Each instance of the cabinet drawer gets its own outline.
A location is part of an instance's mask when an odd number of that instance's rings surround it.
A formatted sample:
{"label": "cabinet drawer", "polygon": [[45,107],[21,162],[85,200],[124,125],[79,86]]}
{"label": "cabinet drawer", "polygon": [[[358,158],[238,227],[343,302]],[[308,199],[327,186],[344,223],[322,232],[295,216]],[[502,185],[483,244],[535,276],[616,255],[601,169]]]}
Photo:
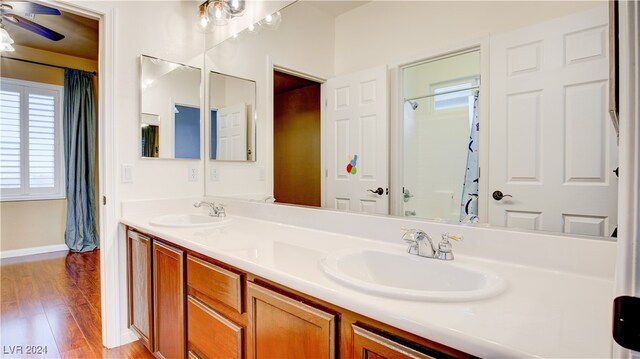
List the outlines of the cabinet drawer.
{"label": "cabinet drawer", "polygon": [[188,286],[195,290],[194,296],[215,308],[215,304],[211,302],[213,299],[234,309],[239,313],[243,313],[242,282],[242,275],[233,272],[189,255],[187,258],[187,282]]}
{"label": "cabinet drawer", "polygon": [[409,341],[377,333],[366,329],[358,325],[352,325],[353,335],[353,345],[354,353],[353,358],[372,359],[417,359],[440,358],[453,358],[448,355],[429,348],[424,347],[419,351],[409,346],[421,346],[416,343],[410,343]]}
{"label": "cabinet drawer", "polygon": [[189,296],[187,305],[188,315],[188,349],[190,353],[195,353],[197,357],[204,358],[242,358],[243,338],[243,328],[220,315],[216,312],[194,297]]}

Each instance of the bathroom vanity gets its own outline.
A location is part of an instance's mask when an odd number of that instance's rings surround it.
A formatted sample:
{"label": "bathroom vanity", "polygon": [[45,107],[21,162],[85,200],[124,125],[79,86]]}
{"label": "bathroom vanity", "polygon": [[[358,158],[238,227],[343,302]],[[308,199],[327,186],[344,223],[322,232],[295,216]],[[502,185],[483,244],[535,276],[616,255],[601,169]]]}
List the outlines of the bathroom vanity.
{"label": "bathroom vanity", "polygon": [[[610,301],[613,291],[613,258],[615,243],[559,236],[533,236],[528,240],[529,233],[411,221],[389,218],[238,201],[228,203],[228,218],[221,224],[169,226],[153,225],[153,220],[192,206],[193,202],[185,200],[179,205],[166,201],[153,201],[152,205],[125,204],[122,220],[127,232],[130,327],[158,357],[232,358],[298,357],[351,358],[458,357],[605,357],[610,355]],[[406,260],[437,261],[408,254],[399,228],[417,225],[435,238],[445,231],[462,231],[466,240],[452,244],[456,259],[443,265],[481,267],[505,280],[505,288],[484,297],[410,299],[376,293],[335,280],[322,267],[336,253],[371,252],[390,253]],[[398,279],[398,283],[424,280],[433,274],[427,271]],[[395,266],[382,266],[382,271],[395,275]],[[580,261],[569,254],[580,252]]]}
{"label": "bathroom vanity", "polygon": [[127,230],[130,250],[129,260],[131,297],[130,306],[130,325],[141,337],[149,349],[160,357],[171,358],[187,357],[198,358],[300,358],[304,357],[323,358],[415,358],[448,357],[469,358],[473,356],[385,324],[232,266],[158,237],[145,234],[129,226]]}

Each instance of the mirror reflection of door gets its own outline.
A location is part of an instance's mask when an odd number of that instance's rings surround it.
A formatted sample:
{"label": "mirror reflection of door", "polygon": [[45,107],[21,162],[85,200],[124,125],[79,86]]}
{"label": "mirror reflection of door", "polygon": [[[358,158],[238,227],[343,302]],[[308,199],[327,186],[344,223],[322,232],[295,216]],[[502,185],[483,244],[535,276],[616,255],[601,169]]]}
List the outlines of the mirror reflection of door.
{"label": "mirror reflection of door", "polygon": [[476,108],[473,103],[479,95],[480,67],[480,50],[472,50],[415,64],[403,69],[403,94],[404,132],[403,215],[447,220],[456,222],[471,215],[477,215],[478,185],[478,129]]}
{"label": "mirror reflection of door", "polygon": [[321,207],[321,93],[320,88],[321,84],[315,81],[274,70],[274,195],[276,202]]}
{"label": "mirror reflection of door", "polygon": [[200,109],[197,107],[175,104],[174,131],[174,158],[193,159],[200,159]]}
{"label": "mirror reflection of door", "polygon": [[389,214],[389,139],[387,66],[383,65],[341,75],[328,79],[326,87],[327,99],[325,129],[326,138],[324,143],[327,173],[326,178],[326,207],[341,210],[368,213]]}
{"label": "mirror reflection of door", "polygon": [[215,146],[215,152],[211,153],[216,156],[211,159],[226,160],[247,160],[247,106],[244,102],[235,105],[218,109],[217,111],[212,111],[211,118],[212,132],[214,125],[216,129],[212,135],[212,147]]}
{"label": "mirror reflection of door", "polygon": [[611,236],[617,225],[617,212],[618,180],[614,172],[618,166],[616,133],[608,114],[608,92],[609,62],[606,43],[607,13],[599,8],[589,10],[493,36],[490,47],[491,54],[490,75],[491,93],[490,112],[489,197],[494,191],[504,192],[506,199],[498,196],[488,198],[488,223],[492,225],[596,236]]}

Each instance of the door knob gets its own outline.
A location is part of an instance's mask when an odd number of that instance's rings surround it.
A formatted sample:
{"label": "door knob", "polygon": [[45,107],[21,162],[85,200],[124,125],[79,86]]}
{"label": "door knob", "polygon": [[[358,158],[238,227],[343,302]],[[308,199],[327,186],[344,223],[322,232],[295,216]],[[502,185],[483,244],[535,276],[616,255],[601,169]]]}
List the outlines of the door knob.
{"label": "door knob", "polygon": [[505,197],[514,197],[511,195],[507,194],[503,194],[501,191],[497,190],[495,191],[494,191],[492,195],[493,199],[499,201]]}
{"label": "door knob", "polygon": [[384,189],[381,187],[379,187],[375,190],[370,189],[367,191],[369,191],[376,194],[381,195],[385,194],[384,193]]}

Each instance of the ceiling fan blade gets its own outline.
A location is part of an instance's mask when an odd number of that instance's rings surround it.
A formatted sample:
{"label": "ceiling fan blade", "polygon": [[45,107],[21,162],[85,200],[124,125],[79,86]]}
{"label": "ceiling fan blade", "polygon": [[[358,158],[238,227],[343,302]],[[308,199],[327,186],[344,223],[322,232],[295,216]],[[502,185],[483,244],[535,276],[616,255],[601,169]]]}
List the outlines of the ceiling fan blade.
{"label": "ceiling fan blade", "polygon": [[54,8],[37,3],[27,2],[26,1],[22,2],[3,1],[3,3],[10,6],[13,9],[11,10],[5,8],[5,11],[16,13],[28,13],[32,14],[53,15],[61,15],[60,11]]}
{"label": "ceiling fan blade", "polygon": [[9,20],[13,24],[17,26],[42,36],[53,41],[57,41],[61,40],[65,38],[65,36],[59,33],[48,28],[26,19],[20,16],[13,14],[5,14],[4,18]]}

